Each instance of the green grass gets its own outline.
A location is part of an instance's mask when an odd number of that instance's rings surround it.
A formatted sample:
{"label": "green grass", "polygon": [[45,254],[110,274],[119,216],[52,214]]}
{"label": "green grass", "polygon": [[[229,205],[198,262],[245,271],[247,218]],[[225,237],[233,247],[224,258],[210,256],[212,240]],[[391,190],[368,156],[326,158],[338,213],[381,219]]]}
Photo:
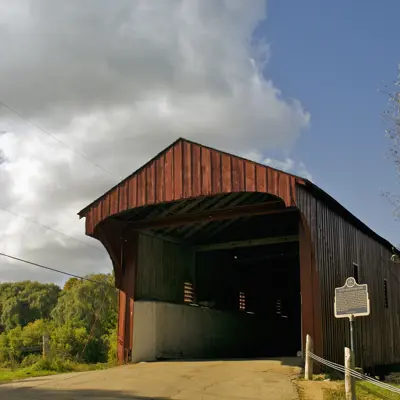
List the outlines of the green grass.
{"label": "green grass", "polygon": [[19,379],[24,379],[30,377],[34,377],[50,375],[57,374],[57,372],[53,371],[46,370],[36,371],[32,370],[32,368],[25,368],[17,369],[13,371],[11,369],[3,368],[1,369],[0,370],[0,383],[2,383]]}
{"label": "green grass", "polygon": [[[371,383],[365,382],[357,382],[356,390],[357,396],[357,400],[398,400],[400,397],[400,395],[381,388],[376,386]],[[324,400],[345,400],[344,385],[343,383],[339,389],[328,389],[324,391]],[[400,387],[399,385],[390,384],[396,387]]]}
{"label": "green grass", "polygon": [[76,372],[82,372],[103,369],[109,368],[111,366],[107,364],[81,364],[70,362],[62,362],[58,361],[52,362],[42,360],[28,367],[17,367],[13,370],[10,368],[0,368],[0,383],[3,383],[15,380],[41,376],[54,375],[59,373]]}

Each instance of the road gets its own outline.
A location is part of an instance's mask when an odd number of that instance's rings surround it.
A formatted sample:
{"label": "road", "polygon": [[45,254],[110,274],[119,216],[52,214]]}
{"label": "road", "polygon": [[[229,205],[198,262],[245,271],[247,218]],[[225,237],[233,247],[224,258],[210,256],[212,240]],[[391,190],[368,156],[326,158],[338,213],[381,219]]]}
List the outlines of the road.
{"label": "road", "polygon": [[260,360],[169,362],[143,363],[112,368],[107,370],[57,375],[53,376],[27,379],[7,384],[0,385],[0,399],[9,400],[43,399],[72,400],[91,399],[108,400],[116,399],[137,400],[164,400],[168,399],[185,400],[225,400],[229,399],[240,400],[293,400],[298,399],[297,392],[291,381],[300,370],[296,365],[297,359],[280,360]]}

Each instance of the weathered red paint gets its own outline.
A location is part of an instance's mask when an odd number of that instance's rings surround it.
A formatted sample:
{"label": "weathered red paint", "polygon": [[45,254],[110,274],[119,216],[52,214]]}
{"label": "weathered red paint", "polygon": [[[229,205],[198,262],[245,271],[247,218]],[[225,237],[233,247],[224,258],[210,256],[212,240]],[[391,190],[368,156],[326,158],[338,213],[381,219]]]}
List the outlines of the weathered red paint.
{"label": "weathered red paint", "polygon": [[286,206],[295,206],[295,187],[296,177],[260,164],[235,156],[217,151],[182,139],[178,141],[99,199],[80,212],[81,217],[85,216],[90,223],[86,223],[86,234],[93,236],[96,227],[103,219],[123,211],[141,206],[169,201],[201,196],[243,191],[252,192],[258,191],[272,194],[283,199]]}
{"label": "weathered red paint", "polygon": [[[218,151],[186,140],[180,139],[141,168],[79,213],[80,217],[86,217],[86,234],[95,237],[101,241],[109,253],[112,260],[116,276],[116,285],[120,290],[120,296],[118,334],[118,358],[120,362],[126,361],[133,347],[133,325],[134,295],[137,253],[137,238],[134,233],[125,232],[128,238],[124,236],[123,226],[108,217],[132,208],[176,200],[216,195],[234,192],[255,192],[268,193],[281,199],[286,207],[291,208],[296,206],[296,182],[304,185],[304,181],[290,174],[229,154]],[[311,239],[304,224],[301,224],[300,256],[301,260],[301,283],[303,295],[303,333],[312,332],[316,349],[322,347],[321,321],[319,307],[318,281],[312,256]],[[128,247],[124,240],[132,241]]]}
{"label": "weathered red paint", "polygon": [[314,344],[314,352],[317,354],[322,354],[323,345],[322,340],[322,331],[319,282],[317,273],[313,246],[309,227],[306,218],[301,213],[299,224],[299,241],[300,263],[300,277],[302,308],[302,329],[303,349],[305,349],[305,341],[307,333],[313,338]]}

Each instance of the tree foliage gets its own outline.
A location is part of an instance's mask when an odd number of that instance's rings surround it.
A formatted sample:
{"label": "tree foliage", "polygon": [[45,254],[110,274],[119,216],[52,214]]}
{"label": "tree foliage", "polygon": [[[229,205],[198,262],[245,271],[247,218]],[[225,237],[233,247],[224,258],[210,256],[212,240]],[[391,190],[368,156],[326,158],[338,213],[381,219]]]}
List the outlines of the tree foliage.
{"label": "tree foliage", "polygon": [[[400,64],[397,69],[397,78],[389,85],[385,85],[383,91],[388,97],[388,108],[381,114],[386,127],[385,132],[390,141],[389,155],[395,166],[397,172],[400,176],[400,89],[399,91],[400,83]],[[387,190],[384,194],[394,207],[394,212],[397,218],[400,216],[400,196]],[[393,248],[393,254],[391,260],[396,263],[400,263],[400,253],[399,249]]]}
{"label": "tree foliage", "polygon": [[44,334],[48,334],[50,338],[51,352],[53,356],[63,360],[78,360],[93,363],[109,361],[115,361],[116,348],[117,298],[113,275],[109,274],[94,274],[86,277],[91,281],[72,278],[67,281],[62,291],[57,285],[26,281],[0,284],[0,320],[4,330],[0,335],[0,363],[6,363],[12,360],[28,364],[36,358],[29,354],[30,349],[40,346]]}
{"label": "tree foliage", "polygon": [[45,284],[37,282],[27,281],[22,282],[0,283],[0,323],[3,330],[9,330],[19,325],[23,327],[29,323],[39,319],[48,319],[53,309],[57,303],[61,290],[56,284]]}
{"label": "tree foliage", "polygon": [[[63,291],[56,306],[52,312],[52,316],[55,322],[59,325],[70,323],[74,326],[79,327],[84,327],[89,331],[94,327],[96,337],[109,331],[116,325],[116,316],[117,298],[112,275],[96,274],[87,276],[90,280],[82,280],[74,283],[67,288],[69,289]],[[97,321],[101,323],[94,323]]]}

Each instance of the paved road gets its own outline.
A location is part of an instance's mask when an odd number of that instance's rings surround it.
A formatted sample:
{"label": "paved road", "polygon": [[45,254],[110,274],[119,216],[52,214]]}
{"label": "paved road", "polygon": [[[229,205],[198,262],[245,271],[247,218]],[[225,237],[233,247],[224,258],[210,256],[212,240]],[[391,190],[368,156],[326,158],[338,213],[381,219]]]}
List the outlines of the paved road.
{"label": "paved road", "polygon": [[0,400],[11,400],[42,399],[73,400],[80,400],[89,398],[103,400],[119,399],[134,400],[164,400],[168,399],[185,400],[255,400],[259,399],[278,400],[293,400],[298,399],[297,392],[291,380],[299,372],[299,368],[295,366],[296,360],[291,359],[282,361],[268,360],[169,362],[145,363],[118,367],[106,370],[27,379],[9,384],[0,385]]}

